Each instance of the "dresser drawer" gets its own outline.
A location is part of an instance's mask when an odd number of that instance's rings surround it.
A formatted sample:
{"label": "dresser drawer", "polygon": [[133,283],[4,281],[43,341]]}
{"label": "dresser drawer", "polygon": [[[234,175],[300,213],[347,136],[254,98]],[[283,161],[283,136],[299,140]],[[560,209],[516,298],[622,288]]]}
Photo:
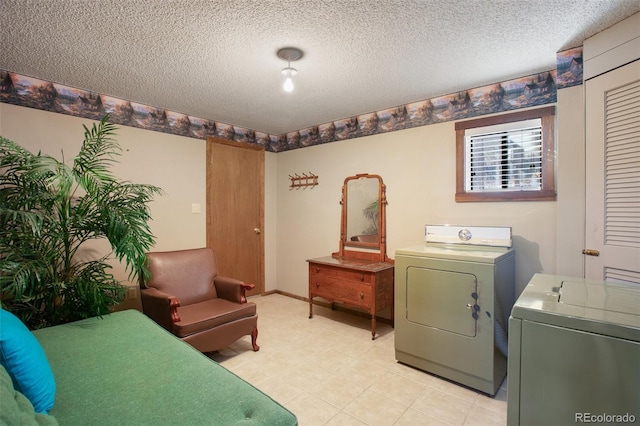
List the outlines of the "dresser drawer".
{"label": "dresser drawer", "polygon": [[372,283],[372,274],[367,272],[363,272],[355,270],[350,270],[343,268],[337,268],[324,265],[309,263],[309,278],[317,276],[321,276],[349,281],[364,283]]}
{"label": "dresser drawer", "polygon": [[359,282],[347,281],[330,277],[318,276],[310,277],[309,286],[309,292],[310,298],[317,297],[321,297],[333,301],[341,302],[359,307],[368,308],[372,306],[373,300],[371,286]]}

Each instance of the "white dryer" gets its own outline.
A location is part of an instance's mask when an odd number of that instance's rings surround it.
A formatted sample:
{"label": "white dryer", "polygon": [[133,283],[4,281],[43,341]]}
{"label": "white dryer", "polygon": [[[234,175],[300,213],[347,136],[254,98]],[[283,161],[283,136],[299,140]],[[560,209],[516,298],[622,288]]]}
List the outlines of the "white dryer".
{"label": "white dryer", "polygon": [[395,352],[396,360],[489,394],[494,395],[505,377],[507,368],[507,341],[508,317],[515,299],[515,252],[511,247],[511,228],[497,227],[425,226],[425,244],[395,251]]}

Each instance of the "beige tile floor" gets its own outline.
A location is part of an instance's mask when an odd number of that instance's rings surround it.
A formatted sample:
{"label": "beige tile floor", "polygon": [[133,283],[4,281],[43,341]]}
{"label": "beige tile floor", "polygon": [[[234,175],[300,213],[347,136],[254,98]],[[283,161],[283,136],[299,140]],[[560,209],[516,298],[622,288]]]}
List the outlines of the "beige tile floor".
{"label": "beige tile floor", "polygon": [[506,379],[494,399],[482,394],[396,362],[394,355],[394,332],[390,325],[378,324],[379,337],[372,342],[368,318],[314,305],[314,318],[308,319],[308,302],[277,294],[249,299],[257,304],[260,352],[252,352],[248,336],[220,351],[208,355],[295,413],[301,426],[334,425],[506,425]]}

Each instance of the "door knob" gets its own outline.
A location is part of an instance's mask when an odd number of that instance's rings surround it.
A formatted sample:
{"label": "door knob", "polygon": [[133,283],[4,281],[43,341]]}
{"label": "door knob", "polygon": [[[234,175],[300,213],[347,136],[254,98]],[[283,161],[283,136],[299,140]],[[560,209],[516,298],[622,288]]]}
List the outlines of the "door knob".
{"label": "door knob", "polygon": [[600,253],[599,252],[597,249],[584,249],[582,252],[583,254],[591,256],[599,256]]}
{"label": "door knob", "polygon": [[254,228],[254,233],[258,234],[262,233],[261,232],[260,228]]}

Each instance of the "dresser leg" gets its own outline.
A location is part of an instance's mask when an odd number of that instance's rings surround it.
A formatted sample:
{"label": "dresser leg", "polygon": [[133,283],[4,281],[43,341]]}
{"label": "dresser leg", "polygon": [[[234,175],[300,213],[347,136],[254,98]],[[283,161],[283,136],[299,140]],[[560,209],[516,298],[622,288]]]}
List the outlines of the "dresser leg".
{"label": "dresser leg", "polygon": [[309,318],[311,319],[313,316],[313,300],[314,299],[310,298],[309,305]]}
{"label": "dresser leg", "polygon": [[372,322],[372,340],[375,340],[376,334],[376,320],[375,315],[372,315],[371,324]]}

